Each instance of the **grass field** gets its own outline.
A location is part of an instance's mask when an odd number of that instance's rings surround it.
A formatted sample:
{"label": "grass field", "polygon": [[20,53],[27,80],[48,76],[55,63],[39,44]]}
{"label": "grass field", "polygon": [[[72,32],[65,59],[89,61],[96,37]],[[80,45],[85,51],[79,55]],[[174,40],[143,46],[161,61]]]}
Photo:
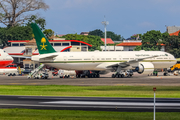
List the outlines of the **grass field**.
{"label": "grass field", "polygon": [[[37,86],[22,86],[10,85],[4,86],[6,85],[1,85],[0,88],[0,95],[23,95],[42,96],[83,96],[88,97],[86,96],[93,97],[153,97],[153,86],[71,86],[57,85]],[[163,98],[180,98],[180,87],[172,86],[171,87],[165,86],[157,86],[157,87],[156,97]]]}
{"label": "grass field", "polygon": [[[93,111],[80,111],[56,110],[41,110],[15,109],[0,109],[0,119],[3,120],[153,120],[153,112],[142,112],[144,113],[138,112],[111,112]],[[169,113],[163,112],[165,113],[156,113],[156,119],[159,120],[179,120],[179,113],[173,112],[174,113]]]}

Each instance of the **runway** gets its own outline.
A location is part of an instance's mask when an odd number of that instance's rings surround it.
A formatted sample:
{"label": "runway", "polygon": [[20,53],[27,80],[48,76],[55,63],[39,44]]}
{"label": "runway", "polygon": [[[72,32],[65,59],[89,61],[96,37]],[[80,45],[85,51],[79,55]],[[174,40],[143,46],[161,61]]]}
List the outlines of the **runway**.
{"label": "runway", "polygon": [[[133,112],[153,112],[153,98],[116,98],[96,97],[55,97],[35,96],[0,96],[0,108],[16,108],[37,109],[41,109],[62,110],[80,110],[101,111],[114,111]],[[168,98],[159,98],[157,99],[156,100],[156,111],[159,112],[180,112],[180,99]]]}

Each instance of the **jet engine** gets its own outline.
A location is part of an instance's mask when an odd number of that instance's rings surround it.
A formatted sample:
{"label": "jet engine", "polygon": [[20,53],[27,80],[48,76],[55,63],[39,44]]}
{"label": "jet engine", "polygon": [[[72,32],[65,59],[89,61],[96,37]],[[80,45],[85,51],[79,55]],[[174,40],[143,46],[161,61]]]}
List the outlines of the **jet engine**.
{"label": "jet engine", "polygon": [[154,69],[154,65],[150,62],[143,62],[139,63],[139,66],[135,68],[135,72],[136,71],[140,74],[149,74],[149,76],[152,72],[153,74]]}

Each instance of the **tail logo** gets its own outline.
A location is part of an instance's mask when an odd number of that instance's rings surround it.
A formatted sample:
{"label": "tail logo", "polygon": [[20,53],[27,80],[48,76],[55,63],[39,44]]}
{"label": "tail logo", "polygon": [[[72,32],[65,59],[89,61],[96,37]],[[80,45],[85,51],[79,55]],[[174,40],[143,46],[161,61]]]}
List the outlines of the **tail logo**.
{"label": "tail logo", "polygon": [[41,44],[42,43],[44,44],[39,46],[41,46],[41,50],[44,50],[42,49],[46,50],[48,49],[46,49],[47,45],[45,45],[46,41],[47,40],[43,37],[41,40]]}

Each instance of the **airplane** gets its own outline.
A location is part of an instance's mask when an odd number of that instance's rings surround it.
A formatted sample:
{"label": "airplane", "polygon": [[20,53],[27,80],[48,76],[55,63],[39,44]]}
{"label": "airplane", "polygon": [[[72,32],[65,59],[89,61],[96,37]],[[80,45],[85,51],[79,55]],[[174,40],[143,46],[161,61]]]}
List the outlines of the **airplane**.
{"label": "airplane", "polygon": [[[155,69],[159,69],[168,68],[172,66],[177,62],[174,56],[169,53],[160,51],[118,51],[120,52],[114,51],[102,52],[98,51],[88,52],[56,52],[35,22],[30,24],[33,30],[35,37],[38,49],[40,54],[38,55],[32,56],[31,60],[36,61],[42,63],[46,65],[54,67],[59,69],[72,70],[77,70],[81,71],[86,70],[90,70],[94,72],[95,76],[95,77],[99,77],[100,72],[101,73],[106,73],[111,71],[115,71],[115,74],[111,74],[113,78],[118,77],[118,78],[123,77],[121,73],[122,70],[127,71],[132,69],[140,74],[152,74]],[[163,74],[166,75],[166,73]]]}
{"label": "airplane", "polygon": [[13,58],[7,53],[3,50],[1,48],[0,51],[0,67],[5,67],[12,63],[13,62]]}

